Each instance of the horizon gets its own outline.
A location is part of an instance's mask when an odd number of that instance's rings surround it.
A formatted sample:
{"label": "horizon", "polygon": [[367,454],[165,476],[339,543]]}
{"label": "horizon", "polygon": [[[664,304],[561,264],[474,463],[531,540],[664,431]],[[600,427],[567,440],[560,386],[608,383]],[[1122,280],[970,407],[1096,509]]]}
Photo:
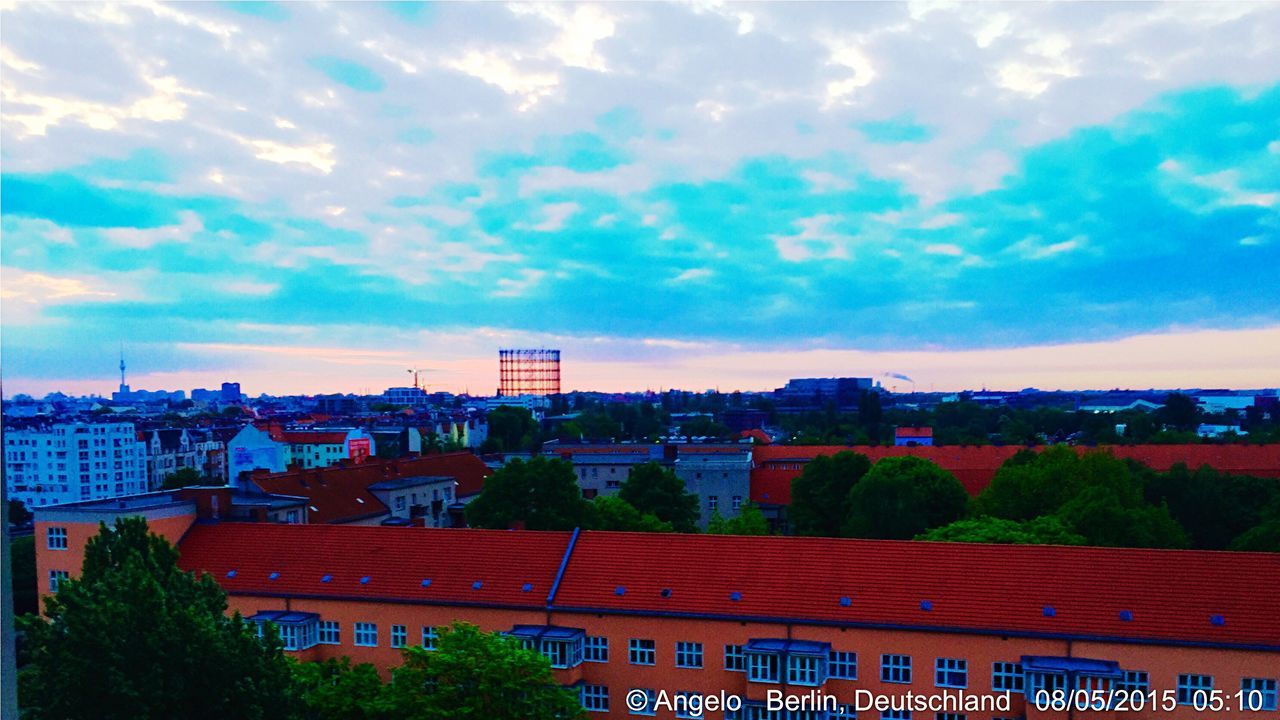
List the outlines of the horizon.
{"label": "horizon", "polygon": [[564,388],[613,392],[664,387],[764,391],[795,377],[910,375],[918,390],[1280,387],[1280,45],[1280,5],[1242,3],[1130,5],[753,4],[749,5],[247,4],[13,5],[3,8],[2,369],[5,394],[110,393],[122,344],[133,388],[187,390],[235,380],[258,395],[343,393],[411,385],[406,369],[424,368],[427,389],[486,394],[497,388],[497,347],[543,346],[564,350]]}

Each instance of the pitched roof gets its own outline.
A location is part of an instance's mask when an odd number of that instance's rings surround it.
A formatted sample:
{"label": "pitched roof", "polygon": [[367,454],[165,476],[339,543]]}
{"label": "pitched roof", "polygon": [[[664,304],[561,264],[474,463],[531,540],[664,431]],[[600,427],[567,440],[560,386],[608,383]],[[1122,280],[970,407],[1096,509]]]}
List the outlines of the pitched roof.
{"label": "pitched roof", "polygon": [[180,542],[180,566],[187,570],[209,573],[230,594],[282,594],[459,604],[491,604],[543,608],[570,536],[568,532],[515,532],[509,531],[258,523],[195,524]]}
{"label": "pitched roof", "polygon": [[[971,495],[976,495],[986,488],[1001,464],[1025,447],[1019,446],[794,446],[776,445],[753,446],[754,467],[751,474],[751,501],[762,504],[789,504],[791,499],[790,482],[802,471],[796,467],[820,455],[830,455],[843,451],[853,451],[866,455],[874,462],[886,457],[910,455],[928,459],[953,473]],[[1202,444],[1073,447],[1079,453],[1098,450],[1108,451],[1117,457],[1135,459],[1162,473],[1180,461],[1192,468],[1208,465],[1222,472],[1280,478],[1280,445]],[[1030,449],[1038,451],[1045,449],[1041,446]]]}
{"label": "pitched roof", "polygon": [[287,443],[294,444],[345,444],[348,435],[348,431],[326,431],[310,430],[306,431],[288,430],[281,433],[280,440]]}
{"label": "pitched roof", "polygon": [[932,427],[926,426],[914,427],[900,426],[895,429],[895,437],[900,437],[904,438],[911,437],[933,437],[933,432]]}
{"label": "pitched roof", "polygon": [[425,476],[450,476],[458,482],[455,495],[461,497],[477,494],[483,488],[484,480],[492,471],[476,456],[468,452],[457,452],[379,462],[373,461],[353,465],[290,471],[256,476],[251,479],[263,492],[307,497],[309,508],[309,521],[313,523],[340,523],[380,515],[389,510],[369,489],[372,484],[404,477]]}
{"label": "pitched roof", "polygon": [[[557,608],[791,619],[803,621],[1168,641],[1280,646],[1280,555],[1269,554],[1018,545],[993,545],[810,538],[709,536],[591,532],[580,535],[555,598]],[[1127,609],[1133,620],[1120,619]]]}

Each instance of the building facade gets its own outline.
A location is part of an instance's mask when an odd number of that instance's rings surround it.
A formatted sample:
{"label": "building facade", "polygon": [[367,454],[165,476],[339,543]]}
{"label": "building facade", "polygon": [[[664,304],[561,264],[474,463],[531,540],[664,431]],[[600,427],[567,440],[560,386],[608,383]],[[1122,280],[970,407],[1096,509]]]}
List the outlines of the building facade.
{"label": "building facade", "polygon": [[5,479],[9,498],[21,501],[29,508],[118,497],[143,493],[149,488],[145,445],[139,441],[133,423],[68,423],[54,425],[41,429],[8,430],[5,434]]}
{"label": "building facade", "polygon": [[[672,698],[736,697],[738,707],[704,714],[709,718],[991,720],[995,718],[1149,719],[1188,720],[1211,717],[1275,718],[1280,667],[1280,556],[1270,554],[795,538],[592,532],[526,532],[249,523],[195,523],[195,503],[184,518],[170,502],[149,510],[154,528],[179,543],[183,568],[212,576],[228,592],[231,611],[279,628],[288,650],[304,661],[346,656],[388,670],[399,664],[403,646],[434,647],[441,627],[460,620],[512,635],[549,658],[559,683],[576,689],[591,717],[696,717],[670,706]],[[54,588],[60,573],[74,574],[84,543],[104,511],[55,508],[37,512],[38,568]],[[1114,706],[1076,710],[1046,708],[1053,693],[1080,691],[1114,700],[1120,691],[1148,697],[1142,710]],[[858,710],[869,696],[889,705],[920,701],[942,703],[963,693],[989,704],[980,709]],[[769,709],[774,696],[817,699],[820,705],[788,712]],[[1196,704],[1207,696],[1232,705],[1234,712],[1209,712]],[[1258,709],[1243,713],[1246,696]],[[1184,579],[1169,593],[1171,578]]]}

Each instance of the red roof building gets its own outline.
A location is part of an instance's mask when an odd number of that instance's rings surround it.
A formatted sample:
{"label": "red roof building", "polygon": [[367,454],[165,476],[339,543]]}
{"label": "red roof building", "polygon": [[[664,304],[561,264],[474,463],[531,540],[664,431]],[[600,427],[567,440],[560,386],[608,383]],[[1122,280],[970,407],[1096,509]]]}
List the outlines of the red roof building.
{"label": "red roof building", "polygon": [[[751,500],[757,504],[790,505],[790,481],[801,473],[805,464],[818,455],[831,455],[844,450],[865,454],[874,462],[886,457],[910,455],[929,459],[955,475],[971,495],[976,495],[986,488],[1001,465],[1024,447],[1020,446],[805,446],[776,445],[754,446],[751,482]],[[1073,446],[1077,452],[1100,450],[1110,452],[1117,457],[1137,460],[1160,472],[1167,471],[1179,462],[1196,469],[1204,464],[1227,473],[1280,478],[1280,445],[1246,445],[1185,444],[1181,445],[1146,445],[1089,447]]]}

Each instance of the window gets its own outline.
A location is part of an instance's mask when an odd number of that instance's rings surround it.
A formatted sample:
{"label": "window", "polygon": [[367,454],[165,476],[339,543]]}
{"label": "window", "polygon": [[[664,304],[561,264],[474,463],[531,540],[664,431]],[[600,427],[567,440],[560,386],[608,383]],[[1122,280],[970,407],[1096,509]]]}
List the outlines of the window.
{"label": "window", "polygon": [[426,650],[433,651],[437,649],[438,636],[438,632],[436,628],[432,626],[423,626],[421,632],[421,647]]}
{"label": "window", "polygon": [[911,711],[907,710],[886,710],[881,712],[880,716],[881,720],[911,720]]}
{"label": "window", "polygon": [[608,662],[609,656],[608,639],[604,636],[586,636],[584,643],[584,660],[588,662]]}
{"label": "window", "polygon": [[967,659],[937,658],[936,663],[935,683],[937,687],[950,688],[967,688]]}
{"label": "window", "polygon": [[992,689],[996,692],[1023,692],[1023,673],[1020,663],[1008,662],[994,662],[992,673]]}
{"label": "window", "polygon": [[694,642],[676,642],[676,666],[682,668],[689,668],[700,669],[703,665],[703,644]]}
{"label": "window", "polygon": [[582,685],[582,705],[585,710],[599,712],[605,712],[609,711],[609,696],[607,686],[597,685]]}
{"label": "window", "polygon": [[580,637],[574,640],[562,640],[542,639],[541,654],[547,658],[553,668],[566,668],[578,666],[583,661],[583,644]]}
{"label": "window", "polygon": [[1177,704],[1188,705],[1198,703],[1202,705],[1212,701],[1213,676],[1190,674],[1179,674],[1177,688]]}
{"label": "window", "polygon": [[828,671],[828,676],[832,678],[853,680],[857,679],[857,664],[856,653],[852,652],[832,651],[829,656]]}
{"label": "window", "polygon": [[831,720],[856,720],[856,713],[854,705],[844,704],[837,704],[830,716]]}
{"label": "window", "polygon": [[939,712],[935,715],[936,720],[966,720],[966,715],[962,713]]}
{"label": "window", "polygon": [[357,622],[354,625],[354,645],[362,647],[376,647],[378,643],[377,630],[377,625],[373,623]]}
{"label": "window", "polygon": [[714,512],[718,510],[718,496],[711,495],[707,497],[708,503],[708,508],[710,512]]}
{"label": "window", "polygon": [[656,648],[654,640],[638,639],[630,639],[629,650],[629,663],[639,665],[654,665],[656,661]]}
{"label": "window", "polygon": [[753,653],[748,655],[748,680],[755,682],[779,682],[779,655],[770,653]]}
{"label": "window", "polygon": [[405,625],[398,625],[394,624],[391,627],[390,642],[391,648],[403,648],[407,643],[407,629]]}
{"label": "window", "polygon": [[66,580],[70,577],[68,571],[62,570],[49,570],[49,593],[57,593],[59,589],[59,583]]}
{"label": "window", "polygon": [[68,549],[67,529],[63,527],[49,527],[47,530],[47,548],[51,550],[64,550]]}
{"label": "window", "polygon": [[801,685],[818,685],[825,679],[821,675],[822,658],[811,655],[787,655],[787,682]]}
{"label": "window", "polygon": [[643,688],[633,688],[631,692],[639,691],[644,693],[647,699],[646,705],[639,709],[632,708],[630,702],[627,703],[632,715],[655,715],[656,693],[653,689]]}
{"label": "window", "polygon": [[742,505],[742,496],[732,496],[732,509],[736,512],[740,510]]}
{"label": "window", "polygon": [[675,717],[684,720],[698,720],[703,716],[702,707],[702,697],[700,693],[688,691],[678,691],[673,699]]}
{"label": "window", "polygon": [[883,654],[881,661],[881,682],[908,684],[912,682],[911,673],[911,657],[904,655]]}
{"label": "window", "polygon": [[1277,707],[1277,680],[1272,678],[1243,678],[1241,685],[1241,707],[1248,711],[1275,711]]}
{"label": "window", "polygon": [[1136,695],[1145,695],[1149,689],[1149,677],[1146,671],[1123,671],[1121,678],[1116,682],[1116,698],[1117,702],[1124,700],[1131,706]]}
{"label": "window", "polygon": [[742,645],[724,645],[724,670],[731,671],[744,672],[746,669],[746,656]]}
{"label": "window", "polygon": [[336,621],[319,621],[319,644],[340,644],[340,624]]}

